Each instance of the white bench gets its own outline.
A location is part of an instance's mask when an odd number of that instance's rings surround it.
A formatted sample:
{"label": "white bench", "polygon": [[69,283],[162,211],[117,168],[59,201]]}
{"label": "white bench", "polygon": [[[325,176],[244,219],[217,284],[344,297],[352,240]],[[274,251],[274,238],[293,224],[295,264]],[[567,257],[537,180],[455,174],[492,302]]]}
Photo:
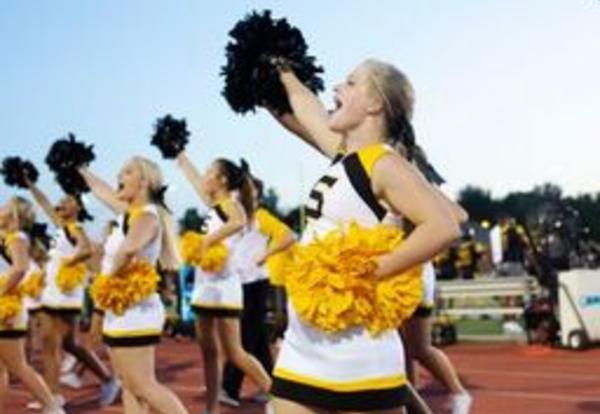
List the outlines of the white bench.
{"label": "white bench", "polygon": [[[503,306],[499,303],[495,304],[493,299],[502,298],[521,298],[520,303],[524,303],[534,294],[539,293],[540,288],[536,279],[529,275],[504,277],[498,276],[490,276],[469,280],[437,281],[436,286],[436,295],[438,300],[445,304],[441,312],[450,316],[519,315],[523,314],[523,306]],[[450,302],[453,306],[447,306]]]}

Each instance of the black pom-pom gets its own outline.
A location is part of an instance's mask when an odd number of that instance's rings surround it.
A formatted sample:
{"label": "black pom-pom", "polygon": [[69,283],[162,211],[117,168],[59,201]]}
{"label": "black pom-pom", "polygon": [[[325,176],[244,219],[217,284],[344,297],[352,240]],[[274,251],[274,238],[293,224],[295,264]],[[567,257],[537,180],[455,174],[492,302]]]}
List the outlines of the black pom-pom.
{"label": "black pom-pom", "polygon": [[45,223],[38,222],[34,222],[28,229],[26,229],[31,239],[39,242],[47,249],[49,249],[51,244],[52,236],[49,234],[47,226]]}
{"label": "black pom-pom", "polygon": [[56,179],[59,184],[66,193],[77,195],[89,191],[89,188],[77,170],[78,168],[88,166],[95,158],[92,145],[86,145],[82,142],[77,141],[74,135],[69,133],[67,137],[56,141],[51,147],[46,157],[45,161],[51,171],[56,172]]}
{"label": "black pom-pom", "polygon": [[4,177],[5,183],[10,186],[16,186],[22,188],[27,188],[26,179],[33,183],[37,181],[39,174],[36,168],[30,161],[22,159],[19,157],[8,157],[3,160],[0,172]]}
{"label": "black pom-pom", "polygon": [[78,196],[89,191],[90,190],[86,182],[79,172],[74,169],[61,171],[56,173],[55,178],[56,181],[65,193],[73,195]]}
{"label": "black pom-pom", "polygon": [[168,159],[176,158],[179,153],[183,151],[189,140],[190,133],[187,129],[187,125],[185,119],[177,120],[167,113],[167,115],[157,120],[155,127],[155,132],[152,137],[151,144],[157,147],[160,151],[163,157]]}
{"label": "black pom-pom", "polygon": [[275,57],[289,62],[299,80],[315,93],[324,89],[322,79],[317,75],[324,70],[315,64],[315,57],[307,55],[307,45],[300,31],[288,23],[286,19],[272,19],[270,10],[261,13],[253,12],[237,23],[229,33],[232,39],[226,47],[226,64],[222,68],[222,74],[225,78],[225,84],[222,94],[235,112],[242,113],[255,110],[257,106],[266,105],[281,114],[291,112],[291,108],[284,88],[279,79],[278,71],[272,61]]}

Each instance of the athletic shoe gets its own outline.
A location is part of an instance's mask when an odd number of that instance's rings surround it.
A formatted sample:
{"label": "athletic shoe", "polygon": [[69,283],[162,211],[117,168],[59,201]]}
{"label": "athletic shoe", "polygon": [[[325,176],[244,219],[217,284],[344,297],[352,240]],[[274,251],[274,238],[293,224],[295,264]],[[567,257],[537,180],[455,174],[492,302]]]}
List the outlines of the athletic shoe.
{"label": "athletic shoe", "polygon": [[507,321],[503,323],[503,331],[508,334],[521,334],[525,332],[519,323],[515,321]]}
{"label": "athletic shoe", "polygon": [[105,383],[101,385],[101,389],[100,406],[105,407],[111,405],[115,402],[119,394],[121,386],[119,381],[113,377],[112,379]]}
{"label": "athletic shoe", "polygon": [[65,353],[65,355],[62,360],[60,369],[60,373],[63,374],[72,371],[75,366],[77,362],[77,360],[73,355],[69,353]]}
{"label": "athletic shoe", "polygon": [[472,403],[472,397],[467,393],[457,394],[453,395],[452,400],[452,414],[469,414]]}
{"label": "athletic shoe", "polygon": [[67,386],[72,389],[76,389],[74,390],[80,389],[83,385],[83,381],[81,377],[74,372],[68,372],[61,375],[59,381],[60,384]]}
{"label": "athletic shoe", "polygon": [[[29,402],[26,406],[28,410],[37,411],[41,411],[43,407],[41,402],[40,402],[36,400]],[[55,395],[55,406],[59,408],[62,408],[65,404],[66,403],[65,398],[61,395]],[[51,411],[45,410],[47,411],[45,412],[53,412]]]}
{"label": "athletic shoe", "polygon": [[236,399],[229,395],[225,390],[221,390],[218,397],[218,401],[222,403],[223,404],[236,408],[240,406],[240,403],[239,399]]}
{"label": "athletic shoe", "polygon": [[272,401],[271,403],[270,401],[266,403],[265,408],[265,414],[275,414],[275,410]]}

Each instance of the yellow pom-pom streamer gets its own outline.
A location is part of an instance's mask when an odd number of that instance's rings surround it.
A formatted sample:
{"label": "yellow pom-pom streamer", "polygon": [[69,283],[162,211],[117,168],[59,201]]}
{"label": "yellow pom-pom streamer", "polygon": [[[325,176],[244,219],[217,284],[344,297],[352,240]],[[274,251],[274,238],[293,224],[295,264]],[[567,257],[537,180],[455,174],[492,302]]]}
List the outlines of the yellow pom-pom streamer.
{"label": "yellow pom-pom streamer", "polygon": [[74,289],[83,284],[88,273],[85,263],[81,262],[74,265],[68,265],[64,262],[60,264],[56,277],[56,282],[57,286],[62,293],[68,293],[73,291]]}
{"label": "yellow pom-pom streamer", "polygon": [[40,271],[33,271],[26,276],[24,281],[19,285],[19,292],[23,295],[27,296],[34,299],[39,297],[43,290],[45,283],[44,274]]}
{"label": "yellow pom-pom streamer", "polygon": [[[16,317],[20,314],[22,309],[22,305],[21,298],[19,294],[11,293],[6,293],[0,297],[0,323],[7,324],[12,319]],[[2,290],[7,281],[6,277],[0,277],[0,288]]]}
{"label": "yellow pom-pom streamer", "polygon": [[111,276],[101,274],[96,277],[90,289],[90,292],[96,306],[104,310],[109,310],[118,315],[123,315],[127,309],[142,301],[156,291],[160,278],[154,266],[146,261],[137,261],[132,263],[120,272]]}
{"label": "yellow pom-pom streamer", "polygon": [[389,329],[397,329],[414,311],[422,299],[423,289],[421,276],[422,268],[417,266],[401,274],[391,276],[381,280],[375,277],[378,257],[393,250],[402,243],[403,234],[398,228],[381,226],[371,229],[363,228],[353,223],[344,229],[340,228],[306,245],[296,245],[289,254],[281,257],[278,263],[270,267],[272,278],[283,283],[296,312],[301,319],[326,332],[333,333],[359,326],[365,327],[373,337]]}
{"label": "yellow pom-pom streamer", "polygon": [[223,271],[225,267],[229,253],[228,249],[224,243],[221,242],[211,245],[202,255],[201,248],[204,236],[198,232],[187,231],[181,238],[180,242],[181,254],[184,262],[199,267],[206,272],[213,273],[219,273]]}

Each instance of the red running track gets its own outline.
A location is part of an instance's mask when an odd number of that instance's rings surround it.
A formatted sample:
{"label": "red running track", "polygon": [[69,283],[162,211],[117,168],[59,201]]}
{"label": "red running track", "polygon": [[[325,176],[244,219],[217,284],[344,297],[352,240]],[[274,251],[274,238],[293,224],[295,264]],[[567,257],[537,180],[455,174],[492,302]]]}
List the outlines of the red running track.
{"label": "red running track", "polygon": [[[474,396],[473,414],[583,414],[600,413],[600,349],[578,352],[510,344],[460,344],[445,349],[458,368],[463,380]],[[201,413],[203,404],[202,367],[198,347],[189,341],[177,342],[165,339],[158,349],[158,365],[159,378],[167,384],[181,397],[191,413]],[[92,378],[86,377],[87,385],[77,392],[67,391],[67,413],[91,413],[106,414],[123,412],[118,404],[101,410],[96,403],[98,389]],[[419,386],[425,399],[430,402],[436,414],[448,413],[443,389],[432,381],[425,373],[421,373]],[[14,384],[9,393],[6,414],[28,413],[24,406],[30,396],[21,386]],[[239,409],[223,408],[222,413],[258,414],[264,412],[260,406],[246,400]],[[245,395],[253,394],[253,386],[245,385]]]}

